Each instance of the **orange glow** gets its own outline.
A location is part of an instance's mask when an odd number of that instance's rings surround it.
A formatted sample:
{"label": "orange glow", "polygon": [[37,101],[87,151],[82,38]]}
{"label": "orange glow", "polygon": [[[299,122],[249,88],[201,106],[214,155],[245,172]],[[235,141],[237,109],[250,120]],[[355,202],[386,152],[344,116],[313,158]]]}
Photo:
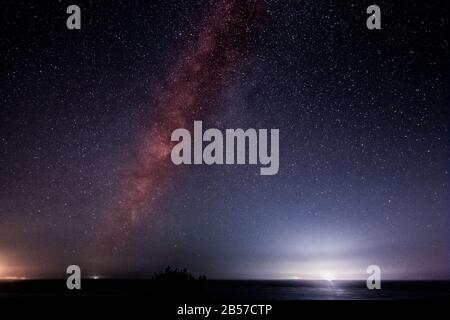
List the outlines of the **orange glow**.
{"label": "orange glow", "polygon": [[17,266],[12,265],[10,259],[6,259],[5,255],[0,255],[0,281],[9,280],[24,280],[27,278],[18,274],[22,273],[23,270],[20,268],[15,267]]}
{"label": "orange glow", "polygon": [[0,281],[17,280],[26,280],[27,278],[22,276],[18,277],[19,276],[0,276]]}

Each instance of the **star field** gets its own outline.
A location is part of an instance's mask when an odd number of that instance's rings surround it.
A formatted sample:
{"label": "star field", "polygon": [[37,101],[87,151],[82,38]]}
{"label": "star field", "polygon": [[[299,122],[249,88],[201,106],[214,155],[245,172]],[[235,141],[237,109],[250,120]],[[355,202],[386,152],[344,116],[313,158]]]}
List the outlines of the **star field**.
{"label": "star field", "polygon": [[[448,144],[449,63],[448,12],[436,2],[427,1],[417,4],[378,2],[382,13],[382,30],[366,29],[366,9],[370,2],[296,1],[242,1],[231,11],[222,9],[235,1],[133,1],[104,5],[96,1],[78,1],[82,14],[82,30],[69,30],[65,27],[67,0],[52,5],[24,0],[3,5],[0,45],[0,276],[54,277],[63,275],[66,266],[74,262],[92,274],[147,276],[167,265],[181,266],[213,278],[269,278],[310,277],[330,270],[339,277],[362,277],[368,265],[379,264],[388,279],[437,279],[449,277]],[[155,154],[166,160],[170,147],[170,134],[174,127],[191,125],[193,120],[202,120],[207,128],[278,128],[280,132],[280,170],[276,176],[260,176],[253,166],[174,166],[169,160],[155,161]]]}

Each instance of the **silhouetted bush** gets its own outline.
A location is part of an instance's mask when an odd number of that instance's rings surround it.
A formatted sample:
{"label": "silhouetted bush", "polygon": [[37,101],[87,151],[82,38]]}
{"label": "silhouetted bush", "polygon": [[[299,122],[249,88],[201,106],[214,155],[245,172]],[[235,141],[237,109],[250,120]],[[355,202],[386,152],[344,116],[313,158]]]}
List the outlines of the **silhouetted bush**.
{"label": "silhouetted bush", "polygon": [[177,268],[173,269],[169,266],[167,266],[164,271],[154,275],[152,281],[157,294],[164,298],[168,297],[177,299],[192,299],[203,298],[205,295],[204,287],[207,280],[206,276],[202,275],[197,278],[184,268],[180,269]]}

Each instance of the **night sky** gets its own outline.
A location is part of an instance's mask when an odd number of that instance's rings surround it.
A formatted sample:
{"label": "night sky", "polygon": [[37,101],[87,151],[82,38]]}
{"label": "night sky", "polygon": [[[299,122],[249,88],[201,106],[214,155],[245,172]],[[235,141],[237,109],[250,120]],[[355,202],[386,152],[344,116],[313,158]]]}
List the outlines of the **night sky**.
{"label": "night sky", "polygon": [[[207,1],[76,1],[7,1],[0,9],[0,277],[64,277],[67,265],[79,264],[84,276],[148,277],[168,264],[213,278],[309,279],[332,273],[337,279],[365,277],[367,265],[379,265],[384,279],[450,279],[448,107],[450,102],[448,12],[438,1],[374,2],[381,7],[381,30],[366,29],[367,9],[372,1],[271,1],[229,0]],[[260,176],[259,165],[174,165],[170,159],[172,130],[183,127],[191,130],[194,120],[202,120],[204,128],[278,128],[280,132],[280,171],[274,176]],[[81,30],[66,29],[66,7],[72,3],[81,7]]]}

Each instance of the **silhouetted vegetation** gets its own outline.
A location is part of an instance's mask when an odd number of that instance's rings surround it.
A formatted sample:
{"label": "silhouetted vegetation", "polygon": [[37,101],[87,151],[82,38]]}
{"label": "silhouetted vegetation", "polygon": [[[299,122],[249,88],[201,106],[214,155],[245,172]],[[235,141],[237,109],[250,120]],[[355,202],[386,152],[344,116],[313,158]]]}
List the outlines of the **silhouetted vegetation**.
{"label": "silhouetted vegetation", "polygon": [[161,297],[170,296],[171,298],[194,299],[205,297],[204,287],[207,280],[206,276],[203,275],[198,277],[193,276],[187,269],[179,269],[177,268],[173,269],[169,266],[167,266],[164,271],[157,274],[152,277],[152,281],[157,293],[161,295]]}
{"label": "silhouetted vegetation", "polygon": [[175,282],[182,283],[180,282],[193,281],[199,281],[203,282],[207,280],[206,276],[202,275],[197,278],[195,277],[189,272],[185,268],[181,269],[177,268],[173,269],[169,266],[167,266],[164,271],[153,276],[152,279],[154,281]]}

